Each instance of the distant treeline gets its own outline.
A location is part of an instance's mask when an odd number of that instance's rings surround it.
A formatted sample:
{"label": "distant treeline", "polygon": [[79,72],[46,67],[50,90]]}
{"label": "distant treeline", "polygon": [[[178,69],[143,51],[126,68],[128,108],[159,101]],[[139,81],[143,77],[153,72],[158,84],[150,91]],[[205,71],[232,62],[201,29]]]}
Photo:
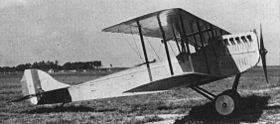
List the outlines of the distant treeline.
{"label": "distant treeline", "polygon": [[100,61],[96,61],[78,62],[66,62],[65,64],[61,65],[59,65],[57,60],[53,62],[51,61],[46,61],[34,62],[33,64],[29,63],[24,64],[20,64],[16,66],[10,67],[8,66],[0,67],[0,72],[10,72],[23,71],[26,69],[34,68],[39,69],[46,71],[51,70],[51,69],[56,71],[59,70],[87,70],[92,69],[92,70],[96,69],[100,69],[102,66],[102,62]]}

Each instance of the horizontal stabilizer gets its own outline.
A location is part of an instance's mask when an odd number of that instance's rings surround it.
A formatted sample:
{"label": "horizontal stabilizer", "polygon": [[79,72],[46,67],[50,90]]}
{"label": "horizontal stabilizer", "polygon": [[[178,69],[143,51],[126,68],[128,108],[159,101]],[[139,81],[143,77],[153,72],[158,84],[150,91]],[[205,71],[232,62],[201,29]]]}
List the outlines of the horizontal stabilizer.
{"label": "horizontal stabilizer", "polygon": [[29,98],[34,97],[37,95],[40,95],[38,94],[30,94],[32,95],[27,95],[23,97],[15,99],[14,99],[7,102],[18,102],[29,99]]}
{"label": "horizontal stabilizer", "polygon": [[48,104],[57,103],[61,103],[72,102],[71,97],[69,93],[68,88],[64,88],[62,89],[58,89],[50,91],[34,94],[27,95],[23,97],[19,98],[9,101],[10,102],[18,102],[32,98],[36,98],[38,101],[37,105],[38,104]]}

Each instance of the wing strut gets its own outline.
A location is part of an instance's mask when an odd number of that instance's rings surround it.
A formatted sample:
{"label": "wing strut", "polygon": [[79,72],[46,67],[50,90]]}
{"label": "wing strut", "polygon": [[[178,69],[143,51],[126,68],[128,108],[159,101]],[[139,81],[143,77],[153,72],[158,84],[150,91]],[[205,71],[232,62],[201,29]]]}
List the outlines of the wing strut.
{"label": "wing strut", "polygon": [[175,33],[174,28],[172,25],[172,31],[176,44],[180,54],[181,53],[182,53],[180,48],[179,45],[178,40]]}
{"label": "wing strut", "polygon": [[202,49],[205,59],[206,66],[207,68],[207,72],[210,73],[208,62],[208,58],[205,50],[204,39],[203,35],[200,28],[199,22],[197,19],[196,24],[197,22],[197,27],[199,34],[201,42]]}
{"label": "wing strut", "polygon": [[159,13],[157,16],[158,23],[162,34],[163,41],[165,48],[168,61],[171,75],[173,75],[174,74],[172,66],[170,57],[168,48],[166,39],[164,30],[161,23]]}
{"label": "wing strut", "polygon": [[137,22],[139,33],[141,41],[144,54],[147,67],[150,80],[150,81],[154,81],[152,79],[151,71],[148,59],[146,50],[144,40],[143,38],[141,26],[138,20],[135,22]]}
{"label": "wing strut", "polygon": [[213,26],[211,24],[210,28],[212,36],[212,38],[215,37],[214,32]]}
{"label": "wing strut", "polygon": [[[198,49],[198,42],[196,38],[196,37],[195,33],[194,35],[189,35],[192,36],[195,42],[195,50],[197,53]],[[190,29],[190,30],[193,34],[194,33],[193,24],[191,22],[190,26],[191,24]]]}
{"label": "wing strut", "polygon": [[181,12],[179,12],[179,16],[182,29],[182,33],[184,34],[181,35],[182,43],[186,42],[184,43],[186,43],[187,51],[189,54],[190,52],[190,50],[188,40],[185,38],[188,38],[184,35],[186,35],[185,27],[183,22],[183,18],[182,17]]}

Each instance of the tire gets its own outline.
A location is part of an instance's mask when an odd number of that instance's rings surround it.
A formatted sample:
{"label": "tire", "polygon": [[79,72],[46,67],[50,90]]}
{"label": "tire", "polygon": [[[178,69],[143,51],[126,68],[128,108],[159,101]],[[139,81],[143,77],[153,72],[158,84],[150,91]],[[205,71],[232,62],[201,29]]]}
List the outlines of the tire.
{"label": "tire", "polygon": [[240,98],[241,98],[238,92],[231,90],[227,90],[220,94],[215,98],[214,105],[215,110],[217,113],[218,114],[222,116],[231,116],[237,113],[237,112],[239,108],[240,102]]}

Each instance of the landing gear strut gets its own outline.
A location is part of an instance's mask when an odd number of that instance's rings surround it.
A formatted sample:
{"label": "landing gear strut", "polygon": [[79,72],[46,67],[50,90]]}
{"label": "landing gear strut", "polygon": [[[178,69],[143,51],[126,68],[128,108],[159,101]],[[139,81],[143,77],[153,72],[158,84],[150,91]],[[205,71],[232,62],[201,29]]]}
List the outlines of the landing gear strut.
{"label": "landing gear strut", "polygon": [[237,93],[237,88],[241,74],[237,74],[234,81],[232,89],[227,90],[217,96],[214,101],[214,106],[216,111],[219,115],[226,116],[230,116],[236,113],[237,113],[238,110],[240,105],[240,98],[241,98],[238,92]]}
{"label": "landing gear strut", "polygon": [[219,115],[224,116],[230,116],[234,114],[238,111],[240,104],[240,98],[241,98],[238,92],[237,93],[237,89],[239,82],[239,81],[241,74],[237,74],[236,76],[233,84],[232,89],[227,90],[220,94],[216,96],[213,94],[197,86],[190,87],[194,90],[210,100],[214,102],[214,106],[215,110]]}

